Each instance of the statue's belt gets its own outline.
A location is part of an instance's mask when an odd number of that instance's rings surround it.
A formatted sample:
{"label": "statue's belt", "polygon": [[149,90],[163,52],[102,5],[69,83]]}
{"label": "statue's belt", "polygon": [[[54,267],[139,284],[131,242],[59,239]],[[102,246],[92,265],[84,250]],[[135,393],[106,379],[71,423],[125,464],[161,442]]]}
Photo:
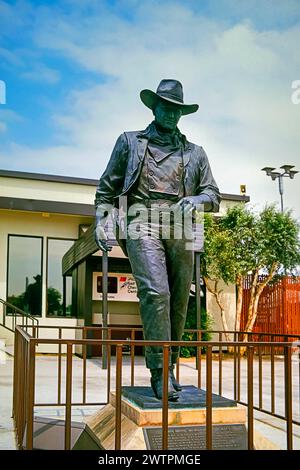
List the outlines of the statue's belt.
{"label": "statue's belt", "polygon": [[129,207],[133,205],[138,208],[138,206],[141,206],[141,209],[145,208],[153,210],[164,210],[169,211],[173,209],[174,209],[174,205],[178,202],[174,200],[159,199],[153,200],[148,200],[146,199],[142,201],[133,200],[129,200],[128,208]]}
{"label": "statue's belt", "polygon": [[[147,200],[143,201],[135,201],[134,206],[132,202],[128,206],[127,219],[129,223],[147,212],[148,214],[149,222],[153,220],[154,214],[157,216],[157,213],[160,217],[164,214],[170,214],[170,223],[177,223],[182,224],[183,222],[182,214],[178,208],[175,212],[174,207],[177,201],[163,200]],[[192,216],[192,222],[195,222],[194,216]]]}

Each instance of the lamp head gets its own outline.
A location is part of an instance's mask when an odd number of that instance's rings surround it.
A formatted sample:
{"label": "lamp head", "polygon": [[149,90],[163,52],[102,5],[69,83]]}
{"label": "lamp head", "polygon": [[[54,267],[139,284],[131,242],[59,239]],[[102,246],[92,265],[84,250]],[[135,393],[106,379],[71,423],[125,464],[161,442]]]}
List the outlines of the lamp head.
{"label": "lamp head", "polygon": [[279,168],[282,168],[285,172],[285,173],[289,174],[291,169],[294,168],[294,165],[283,165]]}
{"label": "lamp head", "polygon": [[246,186],[245,184],[241,184],[240,187],[240,193],[241,195],[245,195],[246,193]]}
{"label": "lamp head", "polygon": [[268,177],[269,176],[270,176],[272,171],[276,168],[273,167],[265,167],[261,169],[261,171],[265,171]]}
{"label": "lamp head", "polygon": [[277,177],[281,176],[281,173],[277,172],[275,172],[271,171],[270,174],[270,175],[272,179],[272,180],[276,180]]}
{"label": "lamp head", "polygon": [[299,171],[294,170],[290,170],[289,173],[289,177],[292,179],[294,179],[295,174],[299,173]]}

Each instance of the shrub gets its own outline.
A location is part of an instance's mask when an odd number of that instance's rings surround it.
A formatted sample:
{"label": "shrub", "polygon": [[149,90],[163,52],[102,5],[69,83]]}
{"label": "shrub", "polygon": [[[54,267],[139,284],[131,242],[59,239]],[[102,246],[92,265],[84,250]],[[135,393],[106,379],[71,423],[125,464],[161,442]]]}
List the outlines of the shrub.
{"label": "shrub", "polygon": [[[190,296],[189,301],[186,321],[185,325],[185,329],[197,329],[196,306],[196,296]],[[208,330],[212,329],[213,325],[213,319],[206,310],[203,300],[201,298],[201,330]],[[197,348],[192,346],[183,346],[180,350],[180,357],[195,357]],[[197,333],[184,333],[183,338],[184,341],[193,341],[197,340]],[[211,333],[207,332],[202,333],[202,341],[209,341],[212,337]]]}

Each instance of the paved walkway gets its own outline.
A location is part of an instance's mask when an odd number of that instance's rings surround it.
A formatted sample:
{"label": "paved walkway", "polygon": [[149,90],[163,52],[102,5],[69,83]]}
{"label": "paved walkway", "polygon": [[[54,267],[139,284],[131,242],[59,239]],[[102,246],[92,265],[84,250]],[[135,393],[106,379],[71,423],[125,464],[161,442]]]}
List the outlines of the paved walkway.
{"label": "paved walkway", "polygon": [[9,355],[2,351],[0,351],[0,449],[3,450],[16,449],[13,420],[11,419],[12,413],[12,394],[13,372],[13,358]]}
{"label": "paved walkway", "polygon": [[[36,360],[36,403],[35,414],[40,416],[64,418],[64,407],[38,406],[38,403],[55,403],[57,399],[57,357],[48,355],[39,355]],[[13,358],[7,354],[3,354],[0,361],[0,449],[16,449],[12,420],[11,418],[12,400]],[[260,412],[255,412],[255,430],[272,442],[277,448],[286,449],[285,421]],[[87,367],[87,402],[106,402],[106,371],[101,369],[101,359],[89,359]],[[277,358],[275,366],[276,378],[276,412],[284,414],[284,379],[283,358]],[[80,402],[82,398],[82,360],[74,355],[73,360],[73,402]],[[226,358],[223,362],[223,388],[222,395],[228,398],[233,398],[233,361]],[[298,358],[296,355],[293,359],[293,418],[299,420],[299,367]],[[181,382],[186,385],[197,385],[197,373],[195,369],[195,361],[184,361],[180,364]],[[270,406],[270,366],[264,359],[263,364],[263,405],[267,410]],[[135,385],[149,385],[149,373],[145,367],[143,358],[137,356],[135,371]],[[96,406],[74,406],[72,410],[72,421],[82,421],[89,415],[94,413],[100,407]],[[241,399],[246,401],[247,391],[247,379],[246,360],[241,359]],[[129,357],[125,356],[123,362],[123,385],[130,385],[130,374]],[[214,393],[218,393],[218,362],[213,360],[213,383]],[[300,449],[300,426],[294,426],[294,449]],[[62,362],[62,401],[64,390],[65,358]],[[254,381],[255,404],[258,404],[258,381]],[[203,359],[202,385],[205,389],[205,360]],[[113,358],[112,365],[112,378],[111,389],[114,390],[114,369],[115,363]],[[257,377],[258,363],[254,363],[254,376]]]}

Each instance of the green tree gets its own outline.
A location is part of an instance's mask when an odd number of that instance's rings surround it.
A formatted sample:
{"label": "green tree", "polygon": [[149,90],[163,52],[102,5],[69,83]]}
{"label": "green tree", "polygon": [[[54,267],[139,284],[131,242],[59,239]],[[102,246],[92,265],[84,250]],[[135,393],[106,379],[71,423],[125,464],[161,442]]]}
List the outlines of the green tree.
{"label": "green tree", "polygon": [[220,285],[223,280],[227,284],[235,283],[235,267],[234,244],[229,231],[223,228],[218,219],[207,213],[204,216],[204,250],[201,254],[201,271],[207,290],[213,294],[220,309],[221,319],[226,340],[228,341],[231,339],[227,333],[228,329],[224,300],[223,291]]}
{"label": "green tree", "polygon": [[62,306],[61,302],[62,296],[60,292],[55,288],[51,287],[48,287],[47,292],[47,306],[48,314],[57,315],[61,313]]}
{"label": "green tree", "polygon": [[224,305],[222,298],[222,290],[218,287],[221,279],[227,284],[235,283],[237,287],[237,304],[235,324],[235,329],[240,332],[240,326],[244,283],[247,276],[251,275],[250,301],[248,308],[247,322],[245,332],[252,332],[257,315],[259,299],[266,285],[279,276],[294,272],[300,262],[299,226],[297,222],[292,216],[290,211],[280,212],[273,205],[265,207],[260,214],[256,214],[244,206],[239,205],[229,209],[225,215],[219,220],[215,220],[212,215],[205,215],[205,241],[201,268],[208,290],[213,293],[220,308],[224,331],[228,330]]}
{"label": "green tree", "polygon": [[[255,244],[253,244],[255,259],[255,264],[251,270],[252,280],[250,300],[248,310],[248,317],[245,332],[251,332],[253,328],[257,315],[258,305],[259,299],[266,285],[270,283],[276,276],[283,276],[289,273],[294,273],[300,263],[299,223],[292,217],[291,211],[280,212],[273,205],[265,207],[258,217],[255,234]],[[258,276],[264,273],[264,277]]]}
{"label": "green tree", "polygon": [[9,303],[22,310],[24,310],[24,293],[23,293],[18,296],[12,295],[13,296],[8,296],[7,300]]}
{"label": "green tree", "polygon": [[[206,331],[202,334],[201,341],[209,341],[212,335],[207,330],[212,329],[213,325],[213,319],[206,310],[205,305],[201,301],[201,329]],[[197,329],[196,299],[195,295],[190,295],[188,306],[187,315],[185,325],[185,329]],[[180,349],[180,353],[181,357],[195,357],[197,348],[190,346],[182,346]],[[197,334],[190,332],[184,332],[182,340],[187,341],[197,341]]]}
{"label": "green tree", "polygon": [[[228,211],[220,221],[219,230],[226,233],[231,242],[231,249],[230,256],[232,256],[230,267],[231,274],[230,279],[236,284],[237,292],[236,312],[235,323],[235,330],[240,331],[244,282],[249,273],[256,269],[257,265],[257,248],[259,244],[260,237],[258,221],[258,216],[248,209],[243,205],[237,205],[227,210]],[[225,265],[224,270],[228,269]]]}

